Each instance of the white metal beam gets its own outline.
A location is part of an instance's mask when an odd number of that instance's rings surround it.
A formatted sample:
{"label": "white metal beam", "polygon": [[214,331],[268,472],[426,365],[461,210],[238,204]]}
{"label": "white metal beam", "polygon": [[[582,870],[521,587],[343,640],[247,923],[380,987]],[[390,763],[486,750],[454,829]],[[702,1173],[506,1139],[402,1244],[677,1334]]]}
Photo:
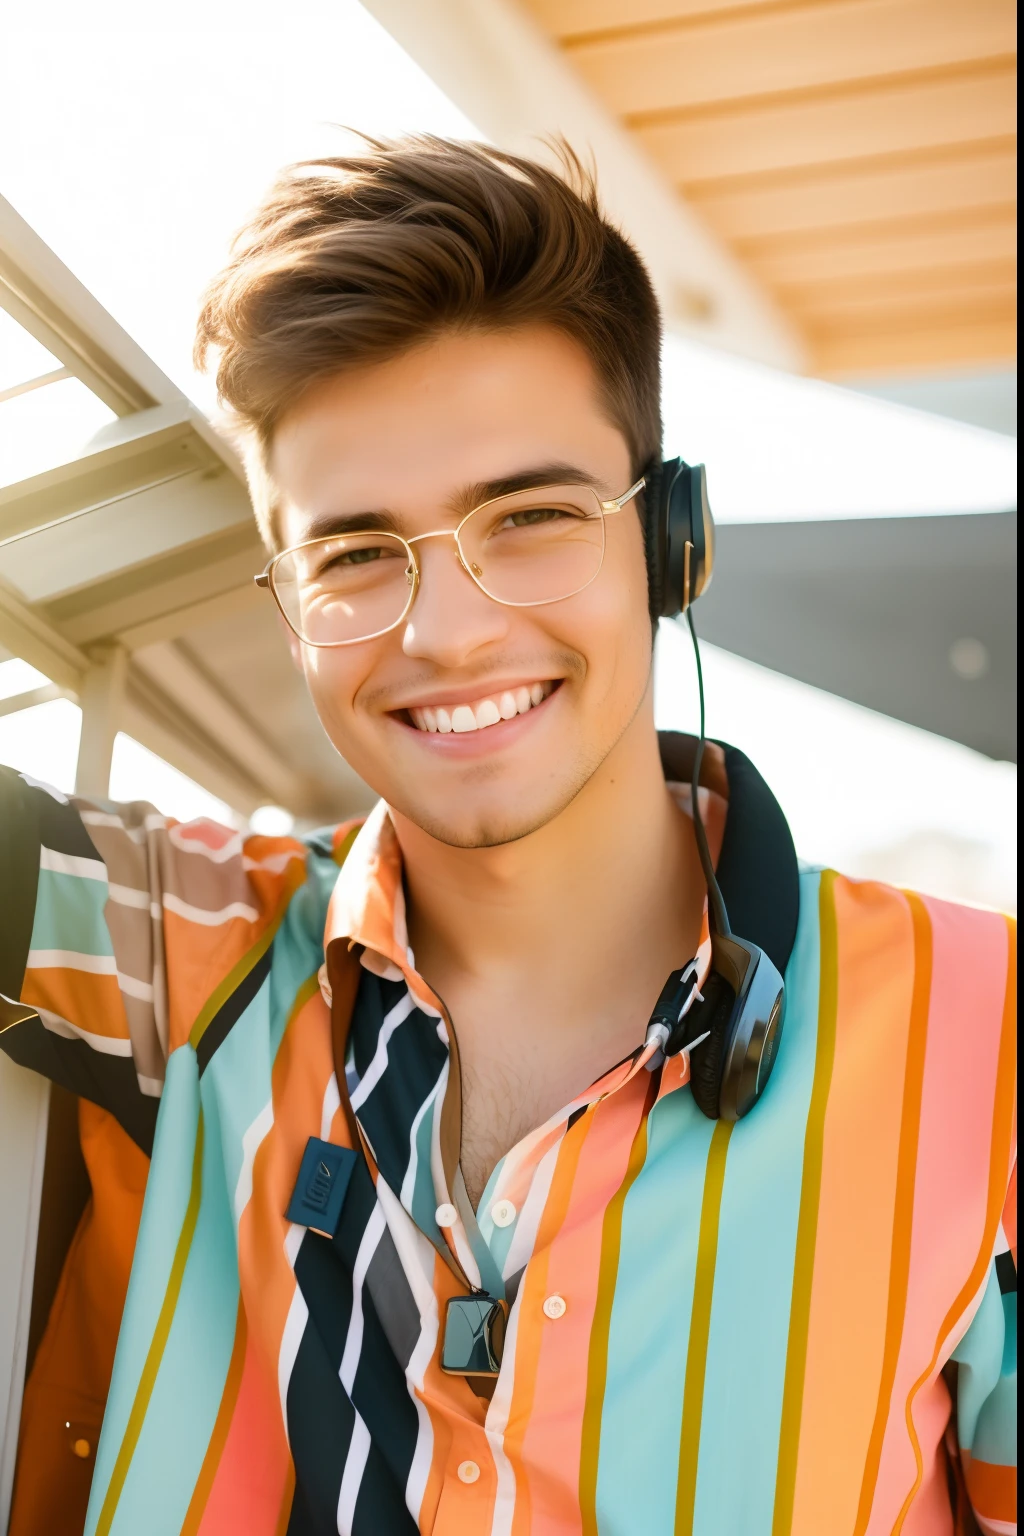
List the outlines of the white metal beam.
{"label": "white metal beam", "polygon": [[768,295],[669,184],[622,127],[590,91],[526,11],[511,0],[363,0],[369,10],[489,139],[501,148],[533,157],[547,158],[544,136],[561,132],[585,159],[594,158],[603,205],[641,251],[659,292],[666,324],[699,340],[782,368],[799,369],[807,362],[804,346],[796,331]]}
{"label": "white metal beam", "polygon": [[52,683],[48,683],[0,700],[0,718],[62,698],[72,697],[69,692]]}
{"label": "white metal beam", "polygon": [[90,657],[90,664],[83,677],[80,693],[82,724],[75,783],[76,794],[107,798],[115,737],[122,724],[127,672],[127,654],[122,647],[110,645],[99,649]]}
{"label": "white metal beam", "polygon": [[154,682],[221,747],[225,757],[236,762],[265,792],[265,800],[283,806],[301,815],[309,800],[309,785],[279,755],[234,704],[179,646],[172,643],[158,643],[138,649],[133,655],[133,664]]}
{"label": "white metal beam", "polygon": [[0,642],[12,655],[22,658],[55,683],[76,693],[89,662],[85,654],[56,630],[46,620],[0,582]]}

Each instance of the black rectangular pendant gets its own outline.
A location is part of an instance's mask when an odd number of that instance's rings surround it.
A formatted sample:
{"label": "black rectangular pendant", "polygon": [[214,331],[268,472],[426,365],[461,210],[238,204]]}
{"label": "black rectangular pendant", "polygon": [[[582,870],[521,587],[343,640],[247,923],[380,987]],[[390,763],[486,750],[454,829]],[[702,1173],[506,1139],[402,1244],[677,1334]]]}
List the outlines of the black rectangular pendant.
{"label": "black rectangular pendant", "polygon": [[336,1231],[351,1174],[357,1160],[357,1154],[352,1150],[310,1136],[303,1154],[298,1176],[286,1214],[287,1220],[307,1227],[324,1236],[333,1237]]}
{"label": "black rectangular pendant", "polygon": [[445,1374],[496,1377],[500,1369],[504,1340],[507,1309],[504,1303],[482,1293],[451,1298],[447,1302],[440,1366]]}

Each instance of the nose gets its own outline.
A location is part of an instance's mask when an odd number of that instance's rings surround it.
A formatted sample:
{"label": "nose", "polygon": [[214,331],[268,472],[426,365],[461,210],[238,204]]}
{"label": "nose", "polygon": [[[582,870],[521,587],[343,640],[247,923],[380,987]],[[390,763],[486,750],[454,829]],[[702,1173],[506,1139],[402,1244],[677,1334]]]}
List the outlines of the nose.
{"label": "nose", "polygon": [[405,655],[429,661],[446,668],[456,668],[463,664],[479,649],[500,641],[508,631],[509,611],[483,594],[463,567],[453,538],[426,539],[418,545],[420,581],[414,604],[404,626],[402,644]]}

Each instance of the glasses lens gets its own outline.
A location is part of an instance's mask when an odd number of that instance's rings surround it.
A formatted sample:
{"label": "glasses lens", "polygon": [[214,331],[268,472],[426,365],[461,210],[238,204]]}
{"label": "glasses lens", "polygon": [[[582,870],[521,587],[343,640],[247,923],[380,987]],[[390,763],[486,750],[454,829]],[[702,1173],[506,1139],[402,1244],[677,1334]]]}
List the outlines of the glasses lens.
{"label": "glasses lens", "polygon": [[487,593],[500,602],[516,605],[542,604],[567,598],[588,585],[599,572],[603,560],[605,533],[604,521],[597,495],[585,487],[549,487],[540,492],[533,491],[502,498],[476,510],[463,526],[460,538],[464,558]]}
{"label": "glasses lens", "polygon": [[285,552],[274,565],[272,576],[275,594],[290,624],[305,642],[315,645],[335,645],[364,639],[388,629],[400,620],[409,600],[412,576],[408,551],[400,539],[384,533],[370,532],[322,539]]}

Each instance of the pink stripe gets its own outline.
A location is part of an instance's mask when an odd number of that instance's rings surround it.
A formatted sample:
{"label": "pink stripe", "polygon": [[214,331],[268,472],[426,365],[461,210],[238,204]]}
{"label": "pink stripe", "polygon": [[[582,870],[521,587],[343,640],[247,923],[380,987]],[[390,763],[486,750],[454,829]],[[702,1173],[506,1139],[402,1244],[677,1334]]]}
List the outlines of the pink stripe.
{"label": "pink stripe", "polygon": [[593,1110],[595,1118],[583,1149],[565,1220],[550,1248],[546,1292],[564,1297],[568,1307],[562,1318],[530,1320],[542,1330],[531,1415],[523,1440],[522,1465],[530,1482],[531,1536],[568,1536],[580,1530],[579,1484],[580,1442],[584,1413],[590,1335],[597,1295],[605,1211],[626,1174],[632,1141],[639,1122],[649,1084],[647,1074],[643,1072]]}
{"label": "pink stripe", "polygon": [[[905,1324],[868,1536],[890,1536],[894,1521],[917,1476],[917,1460],[906,1422],[906,1406],[913,1384],[928,1367],[945,1315],[975,1265],[984,1234],[990,1172],[992,1121],[1006,980],[1007,934],[1003,917],[927,899],[933,935],[932,983]],[[913,1420],[924,1463],[923,1485],[918,1497],[923,1511],[932,1506],[932,1482],[941,1483],[946,1473],[937,1447],[948,1417],[948,1392],[937,1371],[914,1399]],[[940,1364],[948,1357],[966,1325],[966,1316],[942,1351]],[[908,1521],[904,1530],[924,1529]]]}
{"label": "pink stripe", "polygon": [[283,1430],[275,1383],[268,1380],[250,1331],[238,1395],[224,1448],[197,1536],[232,1536],[243,1531],[246,1536],[274,1536],[290,1471],[290,1457]]}

